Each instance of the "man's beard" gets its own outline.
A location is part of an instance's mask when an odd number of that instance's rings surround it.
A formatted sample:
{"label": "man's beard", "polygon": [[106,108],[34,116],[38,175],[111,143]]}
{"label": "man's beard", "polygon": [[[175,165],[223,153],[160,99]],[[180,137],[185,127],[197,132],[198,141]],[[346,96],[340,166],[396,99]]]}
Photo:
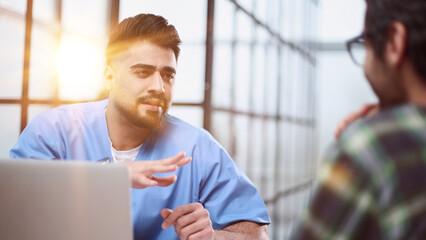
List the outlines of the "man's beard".
{"label": "man's beard", "polygon": [[[135,104],[126,104],[125,101],[115,101],[115,106],[119,113],[127,120],[133,124],[137,126],[142,128],[155,129],[161,127],[164,118],[168,110],[169,102],[161,95],[148,94],[137,98]],[[161,115],[158,115],[158,113],[152,112],[145,110],[146,114],[142,115],[139,110],[139,106],[148,100],[152,100],[153,99],[161,101],[162,105]]]}

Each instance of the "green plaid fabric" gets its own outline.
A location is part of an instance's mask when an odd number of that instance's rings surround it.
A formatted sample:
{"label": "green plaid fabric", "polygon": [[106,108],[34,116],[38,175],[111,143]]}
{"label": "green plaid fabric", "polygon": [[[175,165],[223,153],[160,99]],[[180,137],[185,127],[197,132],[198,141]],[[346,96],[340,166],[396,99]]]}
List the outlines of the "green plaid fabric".
{"label": "green plaid fabric", "polygon": [[349,127],[329,153],[319,173],[317,185],[311,205],[291,239],[320,239],[324,240],[333,239],[426,239],[426,108],[409,105],[405,105],[383,112],[371,118],[359,120]]}

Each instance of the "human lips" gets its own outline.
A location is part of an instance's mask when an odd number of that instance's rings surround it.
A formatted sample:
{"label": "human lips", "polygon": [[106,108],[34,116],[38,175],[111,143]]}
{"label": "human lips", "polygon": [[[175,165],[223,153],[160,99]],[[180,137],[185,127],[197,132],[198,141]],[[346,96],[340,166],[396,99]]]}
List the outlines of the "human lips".
{"label": "human lips", "polygon": [[163,110],[166,105],[164,101],[160,99],[147,99],[143,101],[141,101],[141,104],[145,106],[147,110],[154,111],[158,112]]}

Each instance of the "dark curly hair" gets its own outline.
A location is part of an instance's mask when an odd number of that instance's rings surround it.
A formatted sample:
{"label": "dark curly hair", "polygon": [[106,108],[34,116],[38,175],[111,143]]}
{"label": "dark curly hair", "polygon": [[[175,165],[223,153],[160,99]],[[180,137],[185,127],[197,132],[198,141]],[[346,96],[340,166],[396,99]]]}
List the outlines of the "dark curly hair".
{"label": "dark curly hair", "polygon": [[365,32],[372,43],[374,51],[379,57],[383,58],[383,54],[385,43],[387,40],[388,28],[393,21],[398,21],[404,24],[407,29],[408,35],[408,39],[406,53],[408,57],[414,64],[415,68],[424,80],[424,84],[426,84],[426,0],[366,0],[367,8],[365,19]]}
{"label": "dark curly hair", "polygon": [[181,44],[181,40],[174,26],[168,23],[168,21],[163,17],[151,14],[140,14],[133,17],[126,18],[115,27],[110,35],[106,52],[107,64],[110,65],[112,59],[126,49],[133,43],[137,41],[148,41],[163,47],[172,49],[177,61],[180,51],[179,45]]}

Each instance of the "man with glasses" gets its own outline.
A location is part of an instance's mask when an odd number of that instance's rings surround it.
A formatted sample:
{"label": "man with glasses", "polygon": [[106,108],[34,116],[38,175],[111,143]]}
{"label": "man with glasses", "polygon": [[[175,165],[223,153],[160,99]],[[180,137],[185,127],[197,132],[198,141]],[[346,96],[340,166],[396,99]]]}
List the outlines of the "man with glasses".
{"label": "man with glasses", "polygon": [[310,206],[292,239],[426,239],[426,13],[426,0],[367,0],[364,33],[347,42],[348,51],[355,63],[362,66],[368,80],[379,100],[379,111],[372,116],[365,116],[355,121],[345,129],[327,156],[327,160],[319,173],[317,187]]}

